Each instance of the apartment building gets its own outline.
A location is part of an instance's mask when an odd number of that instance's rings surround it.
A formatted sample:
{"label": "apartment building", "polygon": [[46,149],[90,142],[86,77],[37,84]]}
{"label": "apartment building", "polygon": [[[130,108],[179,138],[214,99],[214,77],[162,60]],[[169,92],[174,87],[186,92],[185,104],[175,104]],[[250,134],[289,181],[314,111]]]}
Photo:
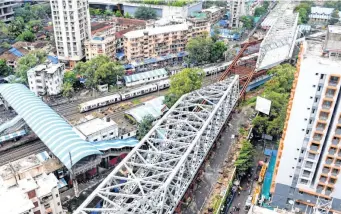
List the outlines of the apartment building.
{"label": "apartment building", "polygon": [[95,35],[89,40],[85,42],[86,58],[88,60],[89,60],[96,57],[100,55],[105,55],[113,59],[115,58],[116,50],[116,43],[114,34],[108,35],[105,33],[97,33],[99,34]]}
{"label": "apartment building", "polygon": [[20,5],[16,2],[18,1],[8,0],[0,0],[0,21],[7,22],[11,21],[13,18],[15,6],[16,7]]}
{"label": "apartment building", "polygon": [[308,214],[314,209],[320,208],[327,212],[341,212],[341,181],[340,177],[341,163],[341,110],[340,99],[341,73],[340,69],[341,65],[341,61],[331,60],[330,58],[322,56],[322,42],[318,41],[308,41],[303,43],[299,56],[295,78],[287,110],[287,117],[285,123],[282,137],[280,141],[278,153],[271,187],[272,197],[272,206],[291,209],[293,200],[295,208],[301,211],[308,209]]}
{"label": "apartment building", "polygon": [[34,178],[27,178],[17,181],[16,185],[12,186],[8,186],[0,184],[0,204],[2,213],[21,214],[61,214],[65,213],[62,208],[60,197],[58,189],[58,181],[56,177],[52,173],[48,175],[44,174]]}
{"label": "apartment building", "polygon": [[28,81],[30,90],[36,94],[37,96],[48,95],[55,95],[59,94],[62,90],[63,78],[64,77],[65,65],[61,63],[55,64],[49,63],[45,63],[47,64],[41,64],[27,71]]}
{"label": "apartment building", "polygon": [[131,19],[119,17],[116,17],[112,20],[115,26],[117,32],[131,28],[133,28],[133,26],[136,30],[140,29],[144,29],[146,26],[146,21],[142,20],[135,19]]}
{"label": "apartment building", "polygon": [[334,59],[340,60],[341,58],[341,26],[331,25],[329,25],[327,31],[327,33],[325,43],[323,49],[324,56],[325,55],[327,55],[329,58]]}
{"label": "apartment building", "polygon": [[242,24],[239,20],[240,17],[244,15],[246,15],[246,5],[245,0],[228,0],[227,3],[227,11],[230,15],[229,20],[230,18],[230,27],[234,28],[238,28],[242,26]]}
{"label": "apartment building", "polygon": [[159,56],[163,56],[169,54],[178,53],[184,51],[188,39],[196,36],[205,32],[210,32],[210,28],[209,24],[202,26],[196,26],[189,22],[186,23],[152,28],[141,30],[132,31],[124,34],[124,52],[128,61],[134,61]]}
{"label": "apartment building", "polygon": [[73,68],[76,62],[82,60],[85,56],[85,48],[84,44],[86,40],[90,39],[91,35],[90,24],[90,20],[89,7],[88,0],[50,0],[52,15],[53,24],[54,30],[54,36],[56,45],[57,53],[59,60],[65,62],[68,67]]}
{"label": "apartment building", "polygon": [[208,17],[210,22],[213,24],[219,21],[225,14],[225,12],[226,12],[224,7],[212,7],[210,8],[209,8],[202,10],[202,12],[207,14]]}

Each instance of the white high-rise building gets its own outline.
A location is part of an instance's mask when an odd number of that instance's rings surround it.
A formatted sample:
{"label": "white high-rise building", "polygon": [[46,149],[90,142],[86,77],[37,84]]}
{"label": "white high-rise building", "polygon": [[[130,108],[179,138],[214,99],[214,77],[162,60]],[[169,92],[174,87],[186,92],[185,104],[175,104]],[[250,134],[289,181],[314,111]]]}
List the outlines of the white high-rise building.
{"label": "white high-rise building", "polygon": [[306,213],[312,213],[313,210],[319,209],[325,211],[322,213],[340,213],[341,209],[341,108],[340,100],[341,96],[340,90],[341,82],[341,61],[333,60],[328,57],[322,57],[323,43],[317,40],[304,42],[301,49],[290,99],[288,104],[287,115],[282,137],[280,141],[276,163],[271,187],[272,197],[272,206],[282,208],[292,209],[293,206],[298,209]]}
{"label": "white high-rise building", "polygon": [[68,62],[67,65],[72,68],[74,67],[76,62],[84,58],[85,56],[85,48],[84,44],[86,40],[90,39],[91,35],[90,20],[89,7],[88,0],[50,0],[53,20],[54,32],[55,41],[59,60]]}
{"label": "white high-rise building", "polygon": [[241,23],[242,24],[239,20],[240,17],[244,15],[246,15],[246,9],[245,0],[228,0],[227,3],[227,12],[231,13],[230,14],[230,27],[235,28],[241,27]]}

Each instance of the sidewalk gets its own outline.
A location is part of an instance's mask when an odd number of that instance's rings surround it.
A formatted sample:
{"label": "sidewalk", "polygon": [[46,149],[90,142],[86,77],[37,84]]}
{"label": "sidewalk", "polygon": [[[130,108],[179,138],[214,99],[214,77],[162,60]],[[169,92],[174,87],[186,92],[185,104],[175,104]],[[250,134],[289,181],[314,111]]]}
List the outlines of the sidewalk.
{"label": "sidewalk", "polygon": [[[248,212],[249,211],[245,211],[245,204],[248,197],[251,196],[257,181],[253,180],[258,174],[257,169],[258,163],[260,160],[264,160],[265,157],[263,153],[263,147],[260,145],[256,145],[255,148],[256,152],[254,156],[255,157],[256,157],[254,161],[254,165],[251,177],[251,182],[248,188],[247,186],[248,180],[246,176],[246,178],[242,180],[240,185],[242,188],[241,192],[240,190],[240,195],[236,194],[231,205],[229,210],[225,214],[235,213],[236,214],[247,214]],[[238,213],[237,211],[233,212],[232,209],[234,207],[238,207],[238,204],[240,209]]]}

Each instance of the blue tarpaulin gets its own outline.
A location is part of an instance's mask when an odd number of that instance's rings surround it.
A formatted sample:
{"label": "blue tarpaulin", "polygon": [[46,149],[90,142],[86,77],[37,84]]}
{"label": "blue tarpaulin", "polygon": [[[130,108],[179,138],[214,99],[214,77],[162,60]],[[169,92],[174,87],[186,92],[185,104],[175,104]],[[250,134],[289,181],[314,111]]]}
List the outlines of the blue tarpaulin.
{"label": "blue tarpaulin", "polygon": [[116,58],[120,60],[125,56],[124,52],[120,52],[116,53]]}
{"label": "blue tarpaulin", "polygon": [[13,54],[18,57],[21,57],[25,55],[23,54],[18,50],[15,48],[11,48],[9,51]]}
{"label": "blue tarpaulin", "polygon": [[52,64],[58,64],[58,57],[49,55],[47,56],[48,60],[52,62]]}
{"label": "blue tarpaulin", "polygon": [[128,69],[132,69],[134,67],[130,64],[126,64],[124,65],[123,65],[126,70]]}

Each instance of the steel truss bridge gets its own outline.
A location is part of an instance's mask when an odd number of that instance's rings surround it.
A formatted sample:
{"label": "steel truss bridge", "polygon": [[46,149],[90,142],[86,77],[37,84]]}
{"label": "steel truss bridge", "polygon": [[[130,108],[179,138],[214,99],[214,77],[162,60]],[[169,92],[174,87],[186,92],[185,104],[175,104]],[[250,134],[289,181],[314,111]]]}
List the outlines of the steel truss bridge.
{"label": "steel truss bridge", "polygon": [[[226,79],[183,96],[177,102],[115,169],[98,187],[78,209],[75,213],[79,214],[89,213],[95,211],[102,213],[173,213],[182,197],[195,176],[200,166],[216,139],[226,120],[237,102],[239,98],[239,76],[235,75]],[[97,206],[87,207],[93,200],[101,202],[101,206]]]}
{"label": "steel truss bridge", "polygon": [[182,96],[170,110],[156,123],[152,129],[126,157],[93,192],[74,213],[78,214],[101,213],[113,213],[117,214],[134,213],[146,214],[151,213],[172,213],[176,211],[181,201],[195,177],[202,173],[199,169],[224,126],[231,112],[239,99],[245,92],[248,85],[257,74],[254,67],[250,73],[242,75],[244,85],[239,86],[240,79],[235,67],[240,58],[248,54],[256,46],[260,44],[261,40],[243,43],[241,50],[227,69],[217,83]]}

